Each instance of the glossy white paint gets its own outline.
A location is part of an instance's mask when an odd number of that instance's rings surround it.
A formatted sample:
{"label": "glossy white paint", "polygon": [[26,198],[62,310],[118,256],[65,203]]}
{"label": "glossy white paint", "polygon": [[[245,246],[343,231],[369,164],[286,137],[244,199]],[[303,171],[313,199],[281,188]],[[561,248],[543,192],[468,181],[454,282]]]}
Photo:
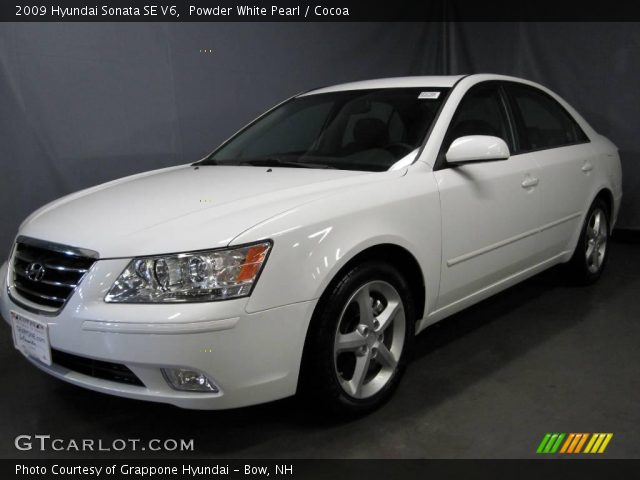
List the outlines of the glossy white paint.
{"label": "glossy white paint", "polygon": [[471,135],[458,138],[453,141],[446,154],[446,159],[449,164],[453,164],[473,162],[482,162],[504,160],[508,160],[510,153],[507,144],[500,138],[491,136],[477,135]]}
{"label": "glossy white paint", "polygon": [[185,165],[157,171],[146,175],[126,178],[60,199],[35,212],[21,228],[20,234],[35,238],[46,238],[50,241],[67,245],[92,245],[102,258],[112,258],[207,249],[228,245],[235,236],[259,222],[299,205],[330,195],[332,191],[351,188],[355,185],[377,180],[375,175],[359,172],[339,170],[273,169],[239,166],[202,167],[198,169]]}
{"label": "glossy white paint", "polygon": [[[18,234],[97,251],[101,255],[60,314],[44,317],[22,309],[6,295],[10,266],[0,268],[0,314],[8,321],[10,309],[48,323],[53,347],[73,354],[126,364],[142,380],[146,387],[127,386],[32,362],[54,376],[91,389],[122,396],[170,403],[187,408],[228,408],[267,401],[295,394],[304,341],[317,300],[346,263],[368,248],[388,243],[403,248],[414,257],[424,277],[426,301],[416,331],[571,256],[588,207],[599,192],[606,189],[613,197],[613,220],[617,217],[622,192],[620,166],[616,146],[595,132],[571,107],[547,89],[527,81],[496,75],[475,75],[464,77],[416,77],[359,82],[316,90],[305,95],[339,90],[409,86],[452,88],[427,141],[414,163],[381,173],[306,169],[185,165],[141,174],[69,195],[34,212],[22,225]],[[590,143],[517,155],[502,161],[474,162],[433,170],[446,130],[465,91],[478,83],[492,80],[518,81],[541,88],[559,101],[575,118],[590,139]],[[236,245],[264,239],[273,239],[273,250],[250,298],[208,303],[154,305],[105,304],[104,295],[132,257]],[[223,388],[219,394],[177,392],[169,387],[159,371],[161,367],[189,367],[205,372]],[[509,155],[505,145],[488,146],[486,139],[480,139],[491,152]]]}
{"label": "glossy white paint", "polygon": [[524,156],[525,158],[482,163],[476,162],[436,171],[434,175],[439,186],[441,210],[442,234],[442,244],[441,248],[443,265],[437,306],[441,308],[475,293],[484,287],[516,273],[539,260],[540,256],[536,233],[540,215],[540,191],[535,187],[523,188],[522,182],[537,176],[537,165],[532,157]]}
{"label": "glossy white paint", "polygon": [[457,76],[416,76],[374,79],[347,83],[315,89],[302,95],[311,95],[339,91],[368,89],[385,88],[419,88],[423,87],[427,88],[450,87],[454,86],[457,82],[466,76],[459,75]]}

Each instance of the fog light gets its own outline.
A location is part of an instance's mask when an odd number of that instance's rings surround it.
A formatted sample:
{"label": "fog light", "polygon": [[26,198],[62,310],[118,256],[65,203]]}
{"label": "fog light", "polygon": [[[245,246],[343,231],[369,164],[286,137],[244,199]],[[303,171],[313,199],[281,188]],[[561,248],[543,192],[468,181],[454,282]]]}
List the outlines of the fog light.
{"label": "fog light", "polygon": [[186,369],[162,369],[163,376],[172,388],[182,391],[203,392],[219,393],[219,388],[215,383],[200,372]]}

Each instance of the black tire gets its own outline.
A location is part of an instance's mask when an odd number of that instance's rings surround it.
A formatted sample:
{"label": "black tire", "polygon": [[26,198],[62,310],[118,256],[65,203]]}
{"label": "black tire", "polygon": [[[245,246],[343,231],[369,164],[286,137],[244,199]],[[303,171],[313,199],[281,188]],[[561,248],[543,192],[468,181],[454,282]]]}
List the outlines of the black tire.
{"label": "black tire", "polygon": [[[346,417],[358,416],[369,412],[381,406],[390,398],[397,387],[404,372],[414,336],[416,316],[412,295],[407,281],[395,267],[379,261],[368,261],[351,268],[328,288],[315,310],[307,336],[303,357],[300,384],[300,392],[303,399],[319,408],[321,412]],[[336,353],[335,343],[338,336],[357,333],[376,344],[360,346],[356,352]],[[373,356],[360,371],[366,372],[360,378],[364,378],[359,394],[364,395],[365,388],[374,394],[360,399],[346,391],[360,382],[355,381],[358,362],[368,356],[370,351]],[[359,299],[370,298],[373,316],[369,317],[377,327],[363,334],[362,330],[367,320],[361,320],[361,303],[352,298],[356,293]],[[393,351],[397,352],[400,339],[404,342],[394,371],[392,366],[395,353],[389,362],[386,353]],[[393,318],[384,333],[378,319],[383,322],[385,318]],[[402,304],[402,312],[391,307],[399,304],[393,291],[398,294]],[[351,380],[347,382],[348,370],[350,361],[354,365]],[[389,344],[384,356],[381,352],[382,343]],[[404,320],[404,331],[400,333],[400,324]],[[384,300],[383,289],[391,300]],[[352,332],[349,323],[357,322]],[[386,312],[396,311],[400,312],[393,316]],[[367,374],[377,381],[366,380]],[[394,288],[387,290],[386,284]],[[382,308],[377,317],[375,312]],[[376,339],[370,340],[376,334]]]}
{"label": "black tire", "polygon": [[[568,270],[571,278],[575,283],[583,285],[588,285],[597,281],[600,277],[606,265],[609,253],[610,221],[610,216],[609,207],[602,199],[598,198],[592,204],[585,218],[578,242],[572,257],[568,264]],[[590,247],[600,248],[604,241],[604,250],[601,256],[596,252],[598,256],[597,262],[593,257],[589,258],[588,253]],[[605,225],[599,229],[599,235],[594,234],[594,224],[595,216],[600,214],[600,222],[604,221]]]}

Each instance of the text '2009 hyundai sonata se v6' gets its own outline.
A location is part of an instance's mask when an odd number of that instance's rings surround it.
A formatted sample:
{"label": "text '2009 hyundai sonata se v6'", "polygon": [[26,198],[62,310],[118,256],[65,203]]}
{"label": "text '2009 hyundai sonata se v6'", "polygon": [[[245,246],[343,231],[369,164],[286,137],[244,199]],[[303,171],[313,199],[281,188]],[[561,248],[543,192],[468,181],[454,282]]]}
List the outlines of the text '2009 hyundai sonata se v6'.
{"label": "text '2009 hyundai sonata se v6'", "polygon": [[553,265],[566,262],[575,280],[586,284],[597,280],[606,264],[609,238],[621,201],[621,168],[616,146],[595,131],[571,106],[546,88],[525,80],[495,75],[376,79],[318,89],[293,97],[259,117],[207,157],[195,163],[131,176],[67,196],[37,210],[21,225],[8,261],[2,266],[1,315],[11,324],[15,345],[35,366],[62,380],[101,392],[197,409],[222,409],[271,401],[300,392],[339,413],[364,413],[390,398],[403,373],[413,337],[425,327]]}

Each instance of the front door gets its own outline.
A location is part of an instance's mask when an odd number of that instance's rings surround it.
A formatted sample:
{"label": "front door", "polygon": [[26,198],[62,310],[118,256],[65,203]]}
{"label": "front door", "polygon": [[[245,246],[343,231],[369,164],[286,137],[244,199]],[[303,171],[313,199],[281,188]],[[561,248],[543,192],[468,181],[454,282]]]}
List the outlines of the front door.
{"label": "front door", "polygon": [[[440,192],[442,227],[442,263],[438,309],[453,306],[534,265],[542,259],[537,241],[541,202],[538,186],[538,169],[533,155],[526,153],[501,161],[475,162],[457,166],[444,165],[434,172]],[[451,123],[443,145],[444,152],[454,139],[467,135],[491,135],[504,139],[512,152],[514,141],[508,118],[506,100],[498,84],[488,83],[472,87],[462,100]]]}

